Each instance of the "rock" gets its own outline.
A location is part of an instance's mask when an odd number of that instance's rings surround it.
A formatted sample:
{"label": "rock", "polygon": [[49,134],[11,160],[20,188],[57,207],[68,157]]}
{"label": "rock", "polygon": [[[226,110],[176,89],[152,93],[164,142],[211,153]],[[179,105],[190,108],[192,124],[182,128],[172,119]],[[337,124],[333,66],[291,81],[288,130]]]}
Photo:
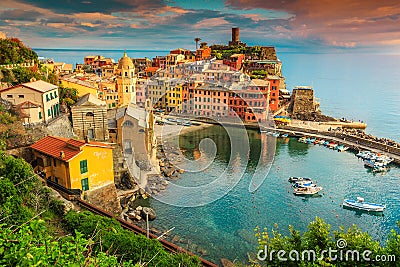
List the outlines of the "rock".
{"label": "rock", "polygon": [[139,189],[139,194],[141,195],[145,194],[145,190],[142,188]]}
{"label": "rock", "polygon": [[177,235],[175,235],[172,239],[172,243],[178,243],[179,242],[181,238]]}
{"label": "rock", "polygon": [[177,170],[180,172],[178,173],[184,173],[184,170],[182,169]]}
{"label": "rock", "polygon": [[221,262],[222,266],[225,267],[235,267],[234,263],[227,259],[223,258],[222,257]]}
{"label": "rock", "polygon": [[175,171],[175,168],[173,167],[172,167],[165,169],[164,172],[167,177],[171,177]]}
{"label": "rock", "polygon": [[142,211],[141,212],[142,216],[145,217],[146,217],[146,213],[147,215],[148,213],[149,221],[152,221],[156,219],[156,214],[154,210],[154,209],[148,207],[144,207]]}
{"label": "rock", "polygon": [[135,218],[135,220],[139,221],[143,219],[142,218],[140,215],[136,215]]}
{"label": "rock", "polygon": [[142,211],[143,209],[143,207],[141,206],[139,206],[137,207],[136,208],[137,211]]}
{"label": "rock", "polygon": [[167,186],[168,185],[168,181],[167,180],[163,180],[161,183],[162,185]]}
{"label": "rock", "polygon": [[208,253],[206,249],[199,247],[197,249],[197,253],[203,256],[209,255],[208,254]]}

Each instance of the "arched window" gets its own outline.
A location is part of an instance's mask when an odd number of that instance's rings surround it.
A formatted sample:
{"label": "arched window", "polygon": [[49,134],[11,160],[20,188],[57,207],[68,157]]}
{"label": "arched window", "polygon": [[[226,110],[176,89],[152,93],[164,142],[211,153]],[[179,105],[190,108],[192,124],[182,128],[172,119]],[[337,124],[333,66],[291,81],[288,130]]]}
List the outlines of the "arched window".
{"label": "arched window", "polygon": [[94,117],[94,113],[91,112],[87,112],[86,115],[86,117]]}
{"label": "arched window", "polygon": [[132,128],[133,126],[134,128],[134,124],[130,121],[125,121],[123,124],[123,126]]}

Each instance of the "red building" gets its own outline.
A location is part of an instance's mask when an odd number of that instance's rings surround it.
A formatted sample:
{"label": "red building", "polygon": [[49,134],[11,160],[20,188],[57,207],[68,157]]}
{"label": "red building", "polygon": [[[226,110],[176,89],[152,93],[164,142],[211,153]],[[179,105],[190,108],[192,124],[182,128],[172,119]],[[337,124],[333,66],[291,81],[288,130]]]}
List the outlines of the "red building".
{"label": "red building", "polygon": [[207,46],[207,43],[201,43],[201,45],[200,49],[197,49],[196,52],[195,60],[197,61],[201,60],[208,59],[211,57],[211,48]]}
{"label": "red building", "polygon": [[280,77],[273,75],[267,75],[266,80],[269,81],[270,86],[269,89],[270,94],[269,95],[269,106],[271,111],[273,112],[278,110],[280,106],[279,103],[279,95],[280,81]]}
{"label": "red building", "polygon": [[243,54],[235,54],[231,55],[229,60],[223,60],[223,64],[227,65],[231,67],[231,69],[237,70],[241,69],[243,62],[245,58],[245,55]]}

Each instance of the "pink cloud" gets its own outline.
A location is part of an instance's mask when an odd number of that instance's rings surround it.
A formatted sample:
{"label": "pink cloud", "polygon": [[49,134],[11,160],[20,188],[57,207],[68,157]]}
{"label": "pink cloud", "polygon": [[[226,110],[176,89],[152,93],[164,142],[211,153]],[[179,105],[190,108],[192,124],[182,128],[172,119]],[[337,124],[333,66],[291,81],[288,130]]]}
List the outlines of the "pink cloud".
{"label": "pink cloud", "polygon": [[210,18],[202,20],[193,26],[193,28],[199,29],[200,28],[210,28],[220,26],[227,26],[227,27],[231,24],[223,18],[221,17],[218,18]]}
{"label": "pink cloud", "polygon": [[[393,31],[400,37],[400,2],[397,0],[367,0],[363,1],[357,0],[324,1],[320,0],[297,0],[275,1],[253,0],[227,0],[225,3],[235,9],[251,9],[260,8],[271,10],[284,11],[294,15],[288,22],[291,37],[314,38],[325,40],[326,43],[336,46],[351,47],[359,45],[375,45],[385,43],[397,44],[397,39],[392,35]],[[378,33],[381,33],[379,40],[374,35]]]}

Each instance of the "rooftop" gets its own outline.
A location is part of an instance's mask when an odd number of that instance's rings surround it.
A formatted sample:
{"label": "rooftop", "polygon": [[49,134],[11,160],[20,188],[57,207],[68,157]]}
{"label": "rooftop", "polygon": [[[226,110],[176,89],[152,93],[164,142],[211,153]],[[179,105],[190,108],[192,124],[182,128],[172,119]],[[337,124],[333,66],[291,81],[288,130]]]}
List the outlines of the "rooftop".
{"label": "rooftop", "polygon": [[[82,152],[82,147],[87,146],[93,146],[105,148],[110,148],[112,147],[104,143],[98,142],[89,142],[87,143],[83,140],[77,140],[59,137],[52,136],[48,136],[31,145],[31,148],[35,150],[50,156],[67,162],[74,158]],[[60,158],[62,151],[64,154],[64,158]]]}

